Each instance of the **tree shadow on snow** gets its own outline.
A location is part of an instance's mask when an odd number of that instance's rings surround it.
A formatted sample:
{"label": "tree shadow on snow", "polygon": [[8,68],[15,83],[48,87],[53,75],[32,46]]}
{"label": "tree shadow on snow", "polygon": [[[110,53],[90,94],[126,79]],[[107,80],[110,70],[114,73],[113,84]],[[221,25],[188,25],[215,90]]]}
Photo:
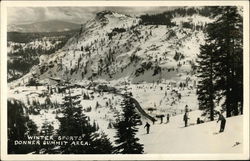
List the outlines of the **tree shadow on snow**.
{"label": "tree shadow on snow", "polygon": [[142,136],[147,135],[153,134],[152,133],[146,134],[148,133],[145,133],[141,134]]}
{"label": "tree shadow on snow", "polygon": [[212,134],[217,135],[221,133],[224,133],[222,132],[215,132]]}

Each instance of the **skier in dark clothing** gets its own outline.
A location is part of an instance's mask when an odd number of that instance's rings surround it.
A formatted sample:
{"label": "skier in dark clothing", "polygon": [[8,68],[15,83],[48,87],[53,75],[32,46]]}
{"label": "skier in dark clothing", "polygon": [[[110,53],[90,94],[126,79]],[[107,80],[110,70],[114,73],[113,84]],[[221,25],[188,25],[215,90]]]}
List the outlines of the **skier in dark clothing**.
{"label": "skier in dark clothing", "polygon": [[152,120],[153,124],[153,126],[156,120],[154,119]]}
{"label": "skier in dark clothing", "polygon": [[187,127],[189,117],[188,119],[188,116],[186,111],[183,118],[183,119],[185,123],[185,127]]}
{"label": "skier in dark clothing", "polygon": [[161,116],[160,119],[161,119],[161,123],[160,124],[164,123],[163,122],[163,117],[165,116]]}
{"label": "skier in dark clothing", "polygon": [[225,127],[226,121],[225,117],[219,112],[217,113],[219,116],[219,117],[217,121],[217,124],[220,120],[221,121],[220,130],[219,132],[223,132]]}
{"label": "skier in dark clothing", "polygon": [[197,120],[197,124],[200,124],[205,122],[198,117]]}
{"label": "skier in dark clothing", "polygon": [[188,109],[188,105],[187,106],[186,104],[185,109],[186,114],[189,110]]}
{"label": "skier in dark clothing", "polygon": [[149,134],[150,126],[150,125],[147,121],[146,124],[144,127],[145,128],[146,127],[147,134]]}
{"label": "skier in dark clothing", "polygon": [[167,114],[167,124],[169,122],[170,116],[171,115]]}

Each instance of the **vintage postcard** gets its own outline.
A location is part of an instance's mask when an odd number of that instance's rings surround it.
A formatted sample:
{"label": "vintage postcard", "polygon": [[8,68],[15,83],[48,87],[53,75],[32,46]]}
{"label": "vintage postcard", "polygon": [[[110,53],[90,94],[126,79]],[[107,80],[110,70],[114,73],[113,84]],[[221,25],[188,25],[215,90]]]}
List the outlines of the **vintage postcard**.
{"label": "vintage postcard", "polygon": [[249,1],[108,1],[2,1],[1,6],[1,160],[152,160],[185,159],[249,159],[249,10]]}

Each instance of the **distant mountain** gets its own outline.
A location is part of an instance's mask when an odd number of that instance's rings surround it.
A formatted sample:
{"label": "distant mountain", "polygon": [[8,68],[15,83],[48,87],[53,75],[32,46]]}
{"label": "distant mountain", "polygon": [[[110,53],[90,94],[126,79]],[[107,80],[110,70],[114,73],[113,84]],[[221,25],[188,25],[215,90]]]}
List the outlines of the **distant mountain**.
{"label": "distant mountain", "polygon": [[181,80],[193,76],[194,68],[197,56],[200,51],[200,45],[204,43],[205,36],[204,31],[206,24],[210,23],[214,20],[195,11],[187,15],[185,10],[170,11],[171,16],[165,16],[162,14],[141,16],[141,17],[125,15],[120,13],[109,11],[96,12],[96,16],[86,22],[83,26],[84,30],[79,31],[72,37],[68,40],[64,47],[49,55],[44,59],[40,59],[39,65],[31,69],[29,74],[23,77],[27,80],[35,74],[39,77],[39,81],[50,83],[48,78],[53,77],[74,82],[86,80],[117,81],[117,82],[127,80],[132,83],[149,82],[155,82],[159,80]]}
{"label": "distant mountain", "polygon": [[14,25],[9,25],[8,28],[8,32],[56,32],[67,31],[76,29],[80,28],[80,25],[78,24],[62,21],[56,20],[51,20],[49,21],[45,21],[28,24]]}

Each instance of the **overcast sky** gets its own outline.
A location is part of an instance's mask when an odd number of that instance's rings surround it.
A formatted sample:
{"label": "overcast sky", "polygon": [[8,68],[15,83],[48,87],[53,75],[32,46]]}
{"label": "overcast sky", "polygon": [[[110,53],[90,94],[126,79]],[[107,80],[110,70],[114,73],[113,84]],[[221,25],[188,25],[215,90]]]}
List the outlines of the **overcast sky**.
{"label": "overcast sky", "polygon": [[54,20],[61,20],[69,22],[79,23],[83,23],[94,16],[96,13],[105,10],[110,10],[115,11],[121,13],[133,15],[139,15],[145,13],[158,13],[173,9],[174,7],[121,7],[10,7],[7,9],[8,19],[8,24],[20,24],[37,22],[41,21]]}

